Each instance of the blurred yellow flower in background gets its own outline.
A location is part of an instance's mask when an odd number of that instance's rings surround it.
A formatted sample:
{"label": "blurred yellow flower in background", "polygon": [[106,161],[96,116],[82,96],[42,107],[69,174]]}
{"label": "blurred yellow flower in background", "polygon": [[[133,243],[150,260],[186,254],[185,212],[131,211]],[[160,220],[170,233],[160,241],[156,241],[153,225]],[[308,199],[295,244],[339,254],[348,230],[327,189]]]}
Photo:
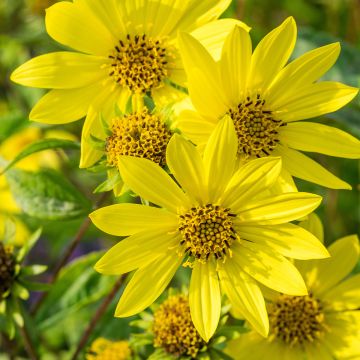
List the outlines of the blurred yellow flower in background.
{"label": "blurred yellow flower in background", "polygon": [[86,355],[86,360],[131,360],[131,351],[127,341],[111,341],[107,339],[103,338],[97,338],[91,345]]}

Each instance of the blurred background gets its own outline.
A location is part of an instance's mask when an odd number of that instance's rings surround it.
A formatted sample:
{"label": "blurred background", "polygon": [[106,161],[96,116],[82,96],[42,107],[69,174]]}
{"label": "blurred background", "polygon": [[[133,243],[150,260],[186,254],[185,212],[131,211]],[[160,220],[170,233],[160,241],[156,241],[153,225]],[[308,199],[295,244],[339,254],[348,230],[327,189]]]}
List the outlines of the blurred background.
{"label": "blurred background", "polygon": [[[53,0],[0,0],[0,157],[8,161],[27,145],[38,139],[56,137],[72,140],[79,139],[82,122],[59,126],[47,126],[28,122],[28,115],[31,108],[43,93],[41,89],[34,89],[18,86],[9,81],[10,73],[18,66],[35,55],[65,49],[52,41],[45,31],[44,20],[45,8],[57,2]],[[326,75],[323,79],[340,81],[353,86],[360,86],[360,0],[238,0],[233,2],[223,17],[237,17],[252,27],[251,35],[255,44],[268,32],[278,25],[288,16],[293,15],[298,24],[299,32],[294,58],[311,49],[337,41],[341,42],[342,52],[335,66]],[[98,232],[92,225],[76,250],[74,257],[82,256],[80,260],[76,260],[63,272],[58,286],[52,290],[35,318],[36,325],[41,331],[41,346],[46,348],[46,359],[58,358],[58,349],[63,349],[64,354],[74,346],[102,296],[109,291],[116,279],[109,277],[99,277],[93,271],[91,266],[100,255],[95,251],[110,247],[117,239]],[[35,170],[45,167],[63,174],[76,199],[83,201],[83,207],[74,218],[68,219],[54,216],[52,220],[33,216],[31,211],[21,215],[4,177],[0,177],[0,222],[5,215],[10,214],[16,219],[18,232],[16,240],[20,245],[30,231],[43,226],[43,235],[27,261],[45,263],[52,269],[60,255],[86,217],[89,205],[86,198],[93,204],[99,199],[99,195],[93,195],[93,189],[106,178],[94,173],[78,169],[79,150],[59,151],[48,150],[34,155],[19,163],[17,167],[28,170]],[[303,191],[315,192],[324,196],[324,201],[318,212],[324,224],[326,244],[330,243],[343,236],[359,232],[360,224],[360,169],[359,162],[355,160],[340,159],[310,154],[314,158],[341,178],[352,185],[353,191],[335,191],[298,181],[299,188]],[[346,108],[319,120],[324,123],[338,127],[360,138],[360,97],[358,96]],[[113,305],[93,334],[94,339],[99,334],[113,338],[126,338],[129,332],[128,320],[113,319]],[[186,274],[180,273],[177,282]],[[44,281],[50,275],[45,274]],[[0,354],[0,359],[7,357]]]}

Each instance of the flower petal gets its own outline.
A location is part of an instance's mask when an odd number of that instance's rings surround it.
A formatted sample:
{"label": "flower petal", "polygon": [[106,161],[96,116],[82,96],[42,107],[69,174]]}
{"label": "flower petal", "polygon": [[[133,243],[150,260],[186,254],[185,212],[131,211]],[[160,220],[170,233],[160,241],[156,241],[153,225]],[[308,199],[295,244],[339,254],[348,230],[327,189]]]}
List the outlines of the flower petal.
{"label": "flower petal", "polygon": [[55,4],[46,10],[46,14],[45,21],[48,34],[55,40],[62,44],[70,47],[76,50],[90,54],[108,56],[110,52],[116,44],[117,40],[89,10],[82,2],[67,2],[63,1]]}
{"label": "flower petal", "polygon": [[[307,295],[307,291],[306,286],[299,272],[291,262],[281,255],[263,246],[256,244],[245,242],[243,242],[239,245],[233,246],[233,260],[247,273],[261,283],[270,288],[282,293],[292,295]],[[241,238],[241,232],[239,234]]]}
{"label": "flower petal", "polygon": [[162,209],[138,204],[116,204],[101,208],[91,213],[89,216],[94,224],[101,230],[109,234],[117,236],[128,236],[142,231],[163,228],[164,233],[172,229],[176,229],[178,225],[178,220],[175,215]]}
{"label": "flower petal", "polygon": [[314,235],[318,239],[323,243],[324,243],[324,231],[322,223],[320,219],[317,214],[313,213],[312,213],[308,215],[306,220],[302,221],[299,225]]}
{"label": "flower petal", "polygon": [[242,226],[238,228],[242,238],[255,243],[266,246],[274,250],[287,257],[298,259],[312,259],[329,257],[329,253],[319,240],[312,234],[301,227],[293,224],[279,224],[281,225],[263,226]]}
{"label": "flower petal", "polygon": [[32,59],[23,64],[14,71],[11,75],[11,80],[19,84],[32,87],[62,89],[67,89],[83,87],[98,81],[106,76],[106,72],[100,68],[107,61],[104,58],[72,52],[56,52],[39,56]]}
{"label": "flower petal", "polygon": [[352,100],[358,94],[358,89],[336,82],[324,81],[322,82],[314,83],[297,91],[292,97],[288,97],[283,101],[273,102],[272,106],[278,118],[286,122],[301,120],[312,118],[338,110]]}
{"label": "flower petal", "polygon": [[314,262],[313,267],[308,276],[308,284],[317,296],[320,296],[337,284],[349,274],[358,262],[360,250],[358,237],[355,235],[351,235],[338,240],[329,246],[328,250],[331,256],[330,258]]}
{"label": "flower petal", "polygon": [[229,181],[233,174],[235,165],[238,144],[238,140],[235,131],[234,125],[230,117],[226,116],[216,126],[208,141],[204,151],[203,162],[204,164],[210,200],[214,202],[222,195]]}
{"label": "flower petal", "polygon": [[275,183],[279,176],[281,171],[281,157],[264,157],[266,158],[255,159],[241,166],[231,179],[222,198],[222,202],[225,207],[229,207],[234,212],[240,211],[245,203],[251,201],[254,196],[270,187]]}
{"label": "flower petal", "polygon": [[128,317],[136,314],[142,311],[153,303],[158,298],[168,285],[182,261],[182,257],[181,259],[173,249],[167,253],[158,257],[151,263],[137,270],[129,282],[125,289],[117,306],[115,313],[115,317]]}
{"label": "flower petal", "polygon": [[346,189],[351,190],[351,186],[331,173],[319,164],[307,156],[298,151],[282,146],[279,144],[274,152],[277,155],[281,155],[282,159],[283,166],[292,176],[318,184],[329,188],[338,189]]}
{"label": "flower petal", "polygon": [[232,306],[235,310],[241,313],[244,317],[254,328],[258,332],[263,336],[267,337],[269,330],[269,323],[264,298],[260,289],[254,280],[244,272],[243,272],[238,264],[230,259],[219,266],[219,275],[222,287],[227,295]]}
{"label": "flower petal", "polygon": [[177,213],[180,208],[185,206],[187,208],[191,206],[187,197],[166,172],[158,165],[146,159],[127,156],[121,156],[119,159],[119,169],[124,181],[132,190],[143,198],[167,209],[172,212]]}
{"label": "flower petal", "polygon": [[296,193],[287,193],[271,197],[244,205],[241,210],[237,211],[238,216],[234,223],[241,225],[252,224],[257,225],[269,225],[280,224],[298,219],[308,214],[318,207],[322,199],[320,196],[314,194],[302,192]]}
{"label": "flower petal", "polygon": [[356,159],[360,158],[360,141],[346,132],[339,129],[321,124],[308,122],[293,122],[295,123],[290,123],[280,129],[280,136],[281,142],[288,146],[297,150],[315,152],[333,156]]}
{"label": "flower petal", "polygon": [[189,293],[189,302],[192,320],[196,329],[204,340],[208,342],[215,332],[219,322],[221,309],[221,297],[218,277],[214,262],[210,261],[204,264],[196,262],[192,270]]}
{"label": "flower petal", "polygon": [[168,233],[163,229],[148,229],[146,230],[135,234],[122,240],[105,253],[95,266],[95,270],[102,274],[113,275],[118,275],[126,273],[138,268],[143,267],[152,262],[158,257],[168,252],[169,248],[179,244],[179,233]]}
{"label": "flower petal", "polygon": [[286,101],[286,98],[293,96],[300,88],[311,84],[318,79],[330,69],[338,57],[340,52],[340,43],[334,43],[320,47],[306,53],[293,61],[284,68],[280,72],[266,93],[267,102],[270,104],[277,101]]}
{"label": "flower petal", "polygon": [[287,62],[293,50],[295,44],[297,31],[295,22],[293,18],[289,17],[278,27],[276,28],[264,37],[257,46],[252,56],[251,63],[251,69],[249,77],[249,87],[255,90],[260,88],[264,91],[270,84],[274,78]]}
{"label": "flower petal", "polygon": [[205,174],[202,159],[198,150],[188,141],[176,134],[173,135],[167,147],[166,156],[166,162],[171,172],[184,190],[193,198],[197,199],[200,203],[207,200],[207,194],[205,184]]}

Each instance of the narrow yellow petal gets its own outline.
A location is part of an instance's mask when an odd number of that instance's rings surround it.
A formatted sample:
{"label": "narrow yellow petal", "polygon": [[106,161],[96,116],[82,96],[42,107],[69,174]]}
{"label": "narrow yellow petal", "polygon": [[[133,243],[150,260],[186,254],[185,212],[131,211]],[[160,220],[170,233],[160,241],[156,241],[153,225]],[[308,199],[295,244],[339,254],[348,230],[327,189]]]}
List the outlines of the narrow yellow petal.
{"label": "narrow yellow petal", "polygon": [[98,81],[102,78],[106,77],[107,73],[100,68],[106,59],[100,57],[70,52],[56,52],[43,55],[33,58],[20,66],[11,75],[11,80],[19,84],[27,86],[43,88],[68,89],[83,87]]}
{"label": "narrow yellow petal", "polygon": [[182,258],[178,256],[174,250],[172,250],[167,253],[158,257],[152,262],[136,271],[129,282],[125,289],[117,306],[115,313],[115,317],[128,317],[136,314],[142,311],[153,303],[158,298],[168,285],[182,261]]}
{"label": "narrow yellow petal", "polygon": [[271,225],[284,223],[298,219],[308,214],[314,210],[320,205],[322,198],[316,194],[298,192],[296,193],[286,193],[243,205],[242,209],[238,211],[238,215],[236,223],[240,225],[254,224],[255,225]]}
{"label": "narrow yellow petal", "polygon": [[249,78],[249,87],[253,89],[261,89],[264,91],[270,84],[274,78],[287,62],[293,50],[295,44],[297,31],[295,22],[293,18],[289,17],[278,27],[272,31],[262,39],[254,51],[251,61],[251,70]]}
{"label": "narrow yellow petal", "polygon": [[340,52],[340,43],[333,43],[313,50],[306,53],[293,61],[282,70],[280,72],[271,85],[266,94],[266,99],[270,106],[277,101],[284,101],[289,97],[293,96],[301,88],[311,84],[318,79],[330,69],[338,57]]}
{"label": "narrow yellow petal", "polygon": [[282,143],[294,149],[304,151],[315,152],[333,156],[356,159],[360,158],[360,141],[346,132],[331,126],[316,123],[306,122],[293,122],[295,123],[290,123],[280,129],[280,138]]}
{"label": "narrow yellow petal", "polygon": [[84,6],[79,2],[67,2],[63,1],[55,4],[46,10],[46,14],[45,21],[48,34],[55,40],[62,44],[82,52],[90,54],[108,56],[110,51],[114,48],[118,39],[114,38],[112,35],[94,15]]}
{"label": "narrow yellow petal", "polygon": [[197,200],[201,203],[207,202],[207,195],[205,183],[205,175],[203,163],[200,153],[191,143],[179,135],[175,134],[171,139],[167,147],[166,156],[166,162],[171,172],[184,190],[193,198]]}
{"label": "narrow yellow petal", "polygon": [[282,159],[283,166],[292,176],[318,184],[329,188],[338,189],[344,189],[351,190],[351,186],[342,180],[331,173],[318,163],[307,156],[296,150],[291,149],[283,146],[279,144],[274,152],[277,155],[281,155]]}
{"label": "narrow yellow petal", "polygon": [[[307,295],[307,290],[303,279],[298,271],[292,263],[284,257],[269,249],[260,245],[247,242],[244,242],[240,245],[233,246],[233,260],[247,273],[261,283],[270,288],[285,294],[302,296],[300,295]],[[241,238],[241,232],[239,234]]]}
{"label": "narrow yellow petal", "polygon": [[324,246],[313,234],[299,226],[292,224],[279,224],[281,225],[263,226],[242,226],[238,228],[242,238],[261,245],[267,246],[272,249],[287,257],[298,259],[312,259],[329,257],[329,253]]}
{"label": "narrow yellow petal", "polygon": [[240,269],[242,268],[235,262],[230,259],[228,259],[224,264],[219,266],[219,274],[221,285],[225,292],[234,310],[240,312],[256,331],[264,337],[267,337],[269,330],[269,323],[264,298],[259,287],[253,279]]}
{"label": "narrow yellow petal", "polygon": [[235,165],[238,144],[238,140],[235,131],[234,125],[232,121],[229,117],[224,117],[215,128],[209,139],[205,148],[203,159],[210,200],[211,201],[216,202],[223,193],[227,185],[233,174]]}
{"label": "narrow yellow petal", "polygon": [[292,97],[288,97],[282,101],[279,100],[272,104],[272,107],[275,111],[278,118],[286,122],[301,120],[312,118],[338,110],[352,100],[358,94],[358,89],[336,82],[324,81],[322,82],[314,83],[297,91]]}
{"label": "narrow yellow petal", "polygon": [[252,49],[251,39],[247,31],[243,28],[236,26],[233,30],[227,37],[224,44],[220,64],[220,69],[223,82],[223,87],[227,95],[227,97],[236,107],[247,88],[247,82],[250,68]]}
{"label": "narrow yellow petal", "polygon": [[89,216],[94,224],[101,230],[109,234],[117,236],[126,236],[134,234],[141,231],[160,228],[160,227],[164,229],[164,233],[177,228],[178,224],[178,220],[175,215],[162,209],[138,204],[116,204],[101,208],[91,213]]}
{"label": "narrow yellow petal", "polygon": [[302,221],[299,225],[313,234],[318,239],[323,243],[324,243],[324,229],[321,221],[318,215],[314,213],[312,213],[308,215],[306,220]]}
{"label": "narrow yellow petal", "polygon": [[204,340],[208,342],[215,332],[219,322],[221,309],[221,297],[218,277],[214,262],[210,261],[204,264],[196,262],[192,270],[189,292],[189,302],[192,320],[196,329]]}
{"label": "narrow yellow petal", "polygon": [[191,205],[187,197],[184,193],[164,170],[158,165],[146,159],[127,156],[121,156],[119,159],[119,169],[124,181],[132,190],[143,198],[167,209],[175,213],[184,206],[189,208]]}
{"label": "narrow yellow petal", "polygon": [[254,196],[271,187],[275,183],[279,176],[281,171],[281,158],[277,157],[267,157],[253,160],[241,166],[239,170],[234,174],[230,181],[222,198],[222,202],[225,206],[230,208],[235,213],[243,208],[244,204],[252,200]]}
{"label": "narrow yellow petal", "polygon": [[177,246],[179,242],[178,233],[167,233],[162,229],[157,230],[152,229],[150,230],[146,230],[131,236],[121,241],[110,249],[106,253],[95,265],[95,270],[102,274],[113,275],[118,275],[129,272],[135,269],[143,267],[152,262],[158,257],[167,253],[170,247]]}

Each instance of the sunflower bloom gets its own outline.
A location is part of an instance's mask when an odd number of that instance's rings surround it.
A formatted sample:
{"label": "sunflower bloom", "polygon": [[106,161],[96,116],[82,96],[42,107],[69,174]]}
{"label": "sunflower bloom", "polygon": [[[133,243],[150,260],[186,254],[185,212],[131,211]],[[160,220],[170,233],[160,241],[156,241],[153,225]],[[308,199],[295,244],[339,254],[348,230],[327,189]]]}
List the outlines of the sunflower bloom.
{"label": "sunflower bloom", "polygon": [[270,323],[270,330],[269,337],[265,339],[252,332],[245,334],[228,345],[227,353],[237,360],[248,359],[260,360],[266,357],[274,359],[286,358],[295,360],[306,359],[310,360],[325,359],[360,359],[360,274],[348,276],[359,260],[359,241],[356,235],[340,238],[329,247],[331,258],[323,260],[317,260],[305,262],[295,261],[305,280],[310,294],[302,297],[279,294],[272,294],[268,307]]}
{"label": "sunflower bloom", "polygon": [[197,145],[205,144],[217,122],[226,115],[230,116],[234,123],[239,141],[238,156],[244,160],[272,155],[281,157],[283,165],[283,175],[287,174],[331,188],[340,189],[352,189],[349,185],[331,173],[319,164],[300,151],[306,151],[347,158],[360,158],[360,141],[342,130],[318,123],[299,121],[316,117],[338,110],[356,96],[358,89],[333,81],[316,81],[335,63],[340,51],[339,43],[330,44],[311,51],[287,64],[296,40],[296,25],[293,18],[289,18],[263,38],[253,52],[249,33],[236,26],[225,40],[220,60],[216,62],[201,44],[190,35],[185,33],[180,35],[180,46],[189,83],[189,91],[192,105],[181,113],[176,126]]}
{"label": "sunflower bloom", "polygon": [[181,264],[192,267],[192,273],[189,291],[189,301],[192,319],[197,330],[205,341],[209,340],[216,330],[220,316],[221,302],[220,288],[224,290],[233,306],[250,321],[256,330],[264,336],[268,334],[268,320],[264,300],[257,282],[284,293],[294,295],[306,295],[307,291],[302,278],[297,270],[285,256],[303,259],[328,257],[328,253],[321,243],[311,233],[289,222],[306,215],[315,209],[322,200],[318,195],[300,192],[271,196],[265,191],[276,182],[281,170],[281,159],[272,157],[251,161],[235,172],[235,167],[238,144],[234,127],[230,118],[224,118],[215,129],[209,140],[202,157],[198,149],[188,141],[176,134],[171,139],[167,148],[167,165],[181,187],[158,165],[146,159],[126,156],[119,157],[119,168],[125,183],[137,194],[160,208],[136,204],[120,204],[104,207],[89,215],[96,226],[107,233],[119,236],[129,236],[110,249],[96,264],[96,270],[104,274],[121,274],[137,269],[127,286],[118,304],[115,316],[126,317],[138,313],[153,303],[164,290]]}
{"label": "sunflower bloom", "polygon": [[[10,78],[15,82],[27,86],[51,89],[35,106],[30,113],[30,120],[54,124],[62,124],[77,120],[87,115],[83,130],[83,135],[88,135],[90,131],[101,134],[103,130],[99,118],[99,111],[107,118],[112,118],[116,104],[123,111],[130,96],[134,94],[141,95],[150,94],[157,104],[173,101],[182,94],[170,84],[184,85],[185,77],[178,49],[176,37],[178,31],[190,32],[213,50],[215,56],[221,51],[222,41],[234,24],[243,24],[236,20],[228,19],[216,20],[232,1],[228,0],[213,0],[200,3],[194,0],[177,1],[159,0],[81,0],[72,2],[64,1],[55,4],[47,9],[45,21],[48,34],[56,41],[75,50],[74,52],[57,52],[39,56],[27,62],[14,71]],[[86,141],[82,141],[81,167],[88,167],[98,160],[101,154]]]}
{"label": "sunflower bloom", "polygon": [[124,340],[120,341],[111,341],[104,338],[97,338],[92,344],[86,355],[86,360],[131,360],[131,351],[128,342]]}

